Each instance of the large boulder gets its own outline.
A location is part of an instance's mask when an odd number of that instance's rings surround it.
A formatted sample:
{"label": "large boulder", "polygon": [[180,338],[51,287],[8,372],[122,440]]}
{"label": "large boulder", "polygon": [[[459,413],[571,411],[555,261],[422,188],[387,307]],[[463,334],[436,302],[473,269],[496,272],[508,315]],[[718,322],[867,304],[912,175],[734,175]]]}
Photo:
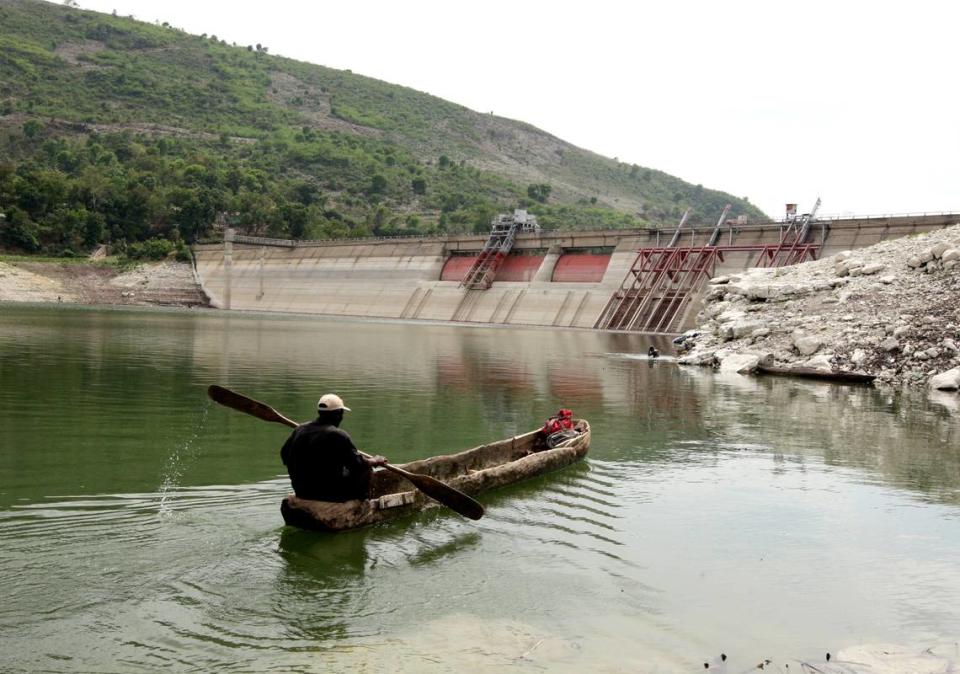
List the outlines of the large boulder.
{"label": "large boulder", "polygon": [[792,342],[794,347],[800,355],[807,356],[812,355],[818,351],[822,345],[822,340],[818,337],[806,334],[799,331],[795,331],[792,336]]}
{"label": "large boulder", "polygon": [[930,380],[929,385],[932,390],[956,390],[960,389],[960,366],[934,376]]}
{"label": "large boulder", "polygon": [[715,352],[711,351],[695,351],[678,359],[677,363],[681,365],[710,366],[715,366],[718,362]]}
{"label": "large boulder", "polygon": [[764,326],[763,322],[756,320],[743,318],[722,324],[718,331],[718,336],[725,341],[729,341],[753,335],[758,330]]}
{"label": "large boulder", "polygon": [[884,351],[889,352],[896,350],[900,348],[899,340],[895,337],[891,336],[886,338],[879,344],[880,348]]}
{"label": "large boulder", "polygon": [[807,360],[798,364],[801,367],[808,368],[826,373],[832,372],[832,360],[835,354],[818,354]]}
{"label": "large boulder", "polygon": [[732,353],[723,357],[720,361],[719,372],[732,372],[740,374],[751,374],[755,372],[762,361],[771,357],[766,354],[760,354],[745,352],[741,353]]}

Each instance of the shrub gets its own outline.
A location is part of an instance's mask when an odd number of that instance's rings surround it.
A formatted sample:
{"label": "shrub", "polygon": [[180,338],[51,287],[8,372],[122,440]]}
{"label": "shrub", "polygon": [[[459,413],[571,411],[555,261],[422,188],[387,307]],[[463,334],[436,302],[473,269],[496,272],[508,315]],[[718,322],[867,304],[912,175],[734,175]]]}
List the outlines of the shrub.
{"label": "shrub", "polygon": [[145,241],[128,244],[126,248],[125,256],[132,260],[149,260],[156,261],[161,260],[169,256],[174,250],[174,243],[166,239],[153,238]]}

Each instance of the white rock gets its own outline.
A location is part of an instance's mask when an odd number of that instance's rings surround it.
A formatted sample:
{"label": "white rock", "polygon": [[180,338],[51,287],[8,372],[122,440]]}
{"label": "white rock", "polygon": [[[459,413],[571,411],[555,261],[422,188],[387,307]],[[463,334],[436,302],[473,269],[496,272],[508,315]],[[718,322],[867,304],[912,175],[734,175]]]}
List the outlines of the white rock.
{"label": "white rock", "polygon": [[942,262],[946,263],[951,261],[960,260],[960,250],[956,249],[949,249],[944,252],[941,258]]}
{"label": "white rock", "polygon": [[862,275],[870,275],[875,274],[885,269],[886,265],[879,263],[873,263],[864,266],[861,270]]}
{"label": "white rock", "polygon": [[708,281],[709,284],[717,285],[729,283],[731,279],[731,275],[724,275],[713,278]]}
{"label": "white rock", "polygon": [[957,259],[952,259],[943,263],[943,269],[946,271],[950,271],[956,267],[960,263]]}
{"label": "white rock", "polygon": [[819,354],[801,363],[801,366],[825,372],[830,372],[833,370],[831,361],[833,357],[833,354]]}
{"label": "white rock", "polygon": [[809,336],[797,330],[792,336],[792,342],[794,347],[801,355],[808,356],[817,352],[822,347],[822,341],[817,336]]}
{"label": "white rock", "polygon": [[941,345],[947,350],[954,352],[958,352],[958,347],[956,343],[953,339],[949,338],[942,339]]}
{"label": "white rock", "polygon": [[752,335],[754,331],[762,327],[763,323],[759,321],[746,319],[748,320],[739,320],[724,324],[720,329],[718,334],[724,341],[728,341],[745,337]]}
{"label": "white rock", "polygon": [[931,389],[938,390],[958,390],[960,387],[960,367],[957,367],[932,377],[929,385]]}
{"label": "white rock", "polygon": [[765,300],[769,298],[771,291],[771,284],[765,280],[759,281],[749,277],[738,281],[729,283],[725,288],[729,294],[742,296],[749,300]]}
{"label": "white rock", "polygon": [[715,317],[715,319],[719,324],[728,323],[741,320],[746,318],[746,313],[742,308],[732,307]]}
{"label": "white rock", "polygon": [[861,364],[865,361],[866,357],[866,353],[863,349],[855,349],[850,358],[851,362],[857,365]]}
{"label": "white rock", "polygon": [[878,278],[879,281],[884,284],[888,285],[894,283],[897,278],[891,275],[886,275]]}
{"label": "white rock", "polygon": [[730,308],[730,302],[718,302],[713,304],[712,304],[704,309],[704,314],[709,318],[715,318],[722,314]]}
{"label": "white rock", "polygon": [[910,256],[906,261],[907,266],[911,268],[915,268],[919,267],[924,263],[919,256]]}
{"label": "white rock", "polygon": [[865,262],[858,259],[847,259],[840,262],[835,265],[835,271],[839,276],[843,276],[847,274],[854,275],[854,270],[864,267]]}
{"label": "white rock", "polygon": [[949,248],[947,244],[942,242],[939,242],[933,246],[930,250],[934,258],[938,259],[942,257],[945,252]]}
{"label": "white rock", "polygon": [[924,264],[932,260],[934,256],[932,249],[928,249],[919,254],[920,263]]}
{"label": "white rock", "polygon": [[887,352],[889,352],[898,349],[900,345],[899,341],[894,337],[888,337],[879,344],[880,348]]}
{"label": "white rock", "polygon": [[720,301],[725,297],[726,293],[725,289],[721,286],[715,286],[709,288],[703,297],[703,301],[709,303]]}
{"label": "white rock", "polygon": [[694,352],[677,359],[677,363],[683,365],[709,366],[716,364],[716,354],[712,351],[700,351]]}
{"label": "white rock", "polygon": [[734,372],[740,374],[749,374],[755,372],[761,361],[769,357],[768,354],[761,354],[744,352],[742,353],[730,354],[721,359],[719,370],[721,372]]}

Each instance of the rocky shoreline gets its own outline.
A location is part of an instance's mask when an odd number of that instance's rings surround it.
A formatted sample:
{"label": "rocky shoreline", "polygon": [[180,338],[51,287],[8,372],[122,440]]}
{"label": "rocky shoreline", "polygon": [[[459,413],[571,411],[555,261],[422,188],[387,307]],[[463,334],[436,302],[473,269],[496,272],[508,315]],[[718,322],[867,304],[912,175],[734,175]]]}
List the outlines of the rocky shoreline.
{"label": "rocky shoreline", "polygon": [[710,280],[696,332],[678,344],[680,364],[709,366],[745,374],[766,370],[779,373],[820,376],[824,378],[859,378],[879,386],[958,390],[960,382],[960,224],[939,231],[881,242],[872,246],[789,267],[772,269],[756,268]]}
{"label": "rocky shoreline", "polygon": [[189,263],[168,261],[155,263],[145,263],[128,270],[122,270],[111,264],[18,260],[14,261],[0,261],[0,302],[57,302],[92,305],[119,305],[205,307],[210,305],[209,300],[198,284],[192,267]]}

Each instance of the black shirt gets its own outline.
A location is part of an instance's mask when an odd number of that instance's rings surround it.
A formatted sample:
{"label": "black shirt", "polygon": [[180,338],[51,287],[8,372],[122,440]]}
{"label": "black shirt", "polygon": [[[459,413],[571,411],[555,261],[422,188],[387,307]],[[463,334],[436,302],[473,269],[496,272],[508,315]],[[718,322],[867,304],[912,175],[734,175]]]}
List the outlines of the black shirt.
{"label": "black shirt", "polygon": [[320,415],[315,421],[296,427],[281,449],[281,457],[288,470],[294,491],[298,497],[306,499],[339,502],[367,498],[371,469],[357,451],[348,434]]}

